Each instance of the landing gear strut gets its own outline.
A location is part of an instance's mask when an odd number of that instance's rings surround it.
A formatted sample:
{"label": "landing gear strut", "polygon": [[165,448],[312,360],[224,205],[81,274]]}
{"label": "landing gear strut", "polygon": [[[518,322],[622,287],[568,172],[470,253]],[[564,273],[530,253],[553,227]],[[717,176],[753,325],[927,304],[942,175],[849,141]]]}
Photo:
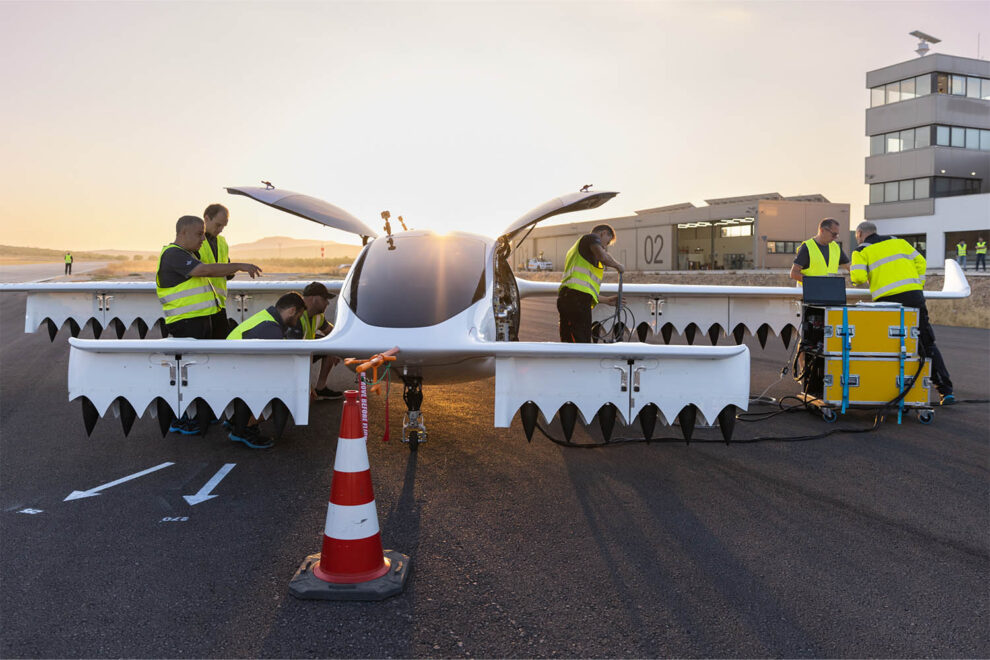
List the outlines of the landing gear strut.
{"label": "landing gear strut", "polygon": [[422,377],[403,377],[404,384],[403,399],[407,407],[407,411],[403,418],[402,441],[409,444],[410,451],[416,451],[420,443],[425,442],[427,438],[427,432],[425,426],[424,419],[420,410],[423,396],[422,391]]}

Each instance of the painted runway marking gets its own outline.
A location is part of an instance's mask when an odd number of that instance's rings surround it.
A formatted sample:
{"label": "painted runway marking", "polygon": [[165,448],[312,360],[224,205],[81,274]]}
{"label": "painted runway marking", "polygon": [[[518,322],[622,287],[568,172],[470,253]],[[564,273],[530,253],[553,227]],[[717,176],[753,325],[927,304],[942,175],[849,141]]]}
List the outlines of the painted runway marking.
{"label": "painted runway marking", "polygon": [[74,500],[99,495],[101,491],[151,473],[175,464],[172,462],[166,462],[142,471],[85,491],[73,491],[64,501]]}
{"label": "painted runway marking", "polygon": [[226,476],[237,464],[227,463],[194,495],[187,495],[183,496],[190,506],[193,506],[200,503],[218,497],[210,493]]}

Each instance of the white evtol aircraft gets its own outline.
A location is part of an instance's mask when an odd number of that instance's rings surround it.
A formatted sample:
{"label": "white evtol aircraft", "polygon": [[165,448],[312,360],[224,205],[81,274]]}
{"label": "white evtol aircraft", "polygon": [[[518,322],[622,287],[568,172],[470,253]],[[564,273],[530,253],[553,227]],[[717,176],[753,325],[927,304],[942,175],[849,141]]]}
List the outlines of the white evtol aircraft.
{"label": "white evtol aircraft", "polygon": [[[624,288],[625,311],[640,320],[616,335],[645,337],[651,329],[668,341],[674,328],[692,341],[697,330],[707,330],[713,346],[673,346],[635,342],[576,344],[517,341],[522,296],[556,296],[558,283],[517,281],[508,264],[514,238],[540,221],[559,214],[599,207],[618,193],[581,190],[552,199],[511,223],[497,239],[460,232],[409,231],[380,237],[363,222],[331,203],[269,186],[227,188],[230,194],[242,195],[288,213],[361,236],[365,245],[343,282],[328,282],[328,288],[341,294],[331,335],[318,340],[96,340],[70,339],[69,399],[81,398],[87,434],[108,412],[120,417],[126,435],[140,410],[157,417],[164,434],[173,416],[186,412],[203,420],[212,412],[273,417],[280,434],[290,414],[297,425],[308,423],[311,355],[368,356],[396,346],[401,350],[391,368],[403,380],[407,413],[402,436],[414,448],[427,437],[421,410],[422,386],[496,377],[495,426],[509,427],[518,409],[528,438],[541,414],[548,421],[559,412],[565,435],[570,438],[578,414],[586,425],[596,416],[607,439],[617,417],[627,424],[637,419],[649,438],[657,423],[678,424],[689,440],[699,412],[708,425],[718,424],[729,440],[737,408],[747,409],[749,393],[749,349],[744,345],[716,346],[719,336],[730,331],[738,345],[747,329],[764,343],[771,329],[787,342],[800,314],[800,290],[788,287],[629,285]],[[159,318],[153,283],[29,285],[4,289],[33,291],[28,300],[26,331],[47,323],[51,336],[67,320],[76,336],[87,312],[73,311],[72,301],[93,297],[94,331],[99,334],[98,310],[119,335],[133,321],[142,333]],[[232,283],[231,296],[242,316],[267,305],[245,303],[254,292],[294,289],[299,283]],[[949,260],[943,292],[927,292],[928,297],[963,297],[970,294],[965,278]],[[616,310],[599,304],[595,319],[603,321]],[[616,292],[617,286],[605,284],[602,293]],[[869,295],[853,288],[849,296]]]}

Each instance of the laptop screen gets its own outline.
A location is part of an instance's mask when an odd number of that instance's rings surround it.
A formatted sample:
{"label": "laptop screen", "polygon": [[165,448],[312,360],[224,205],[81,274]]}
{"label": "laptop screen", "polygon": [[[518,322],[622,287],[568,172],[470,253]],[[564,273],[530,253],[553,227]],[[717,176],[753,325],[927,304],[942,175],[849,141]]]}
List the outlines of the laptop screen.
{"label": "laptop screen", "polygon": [[805,276],[803,280],[803,301],[808,304],[828,306],[846,306],[845,280],[843,277],[819,276]]}

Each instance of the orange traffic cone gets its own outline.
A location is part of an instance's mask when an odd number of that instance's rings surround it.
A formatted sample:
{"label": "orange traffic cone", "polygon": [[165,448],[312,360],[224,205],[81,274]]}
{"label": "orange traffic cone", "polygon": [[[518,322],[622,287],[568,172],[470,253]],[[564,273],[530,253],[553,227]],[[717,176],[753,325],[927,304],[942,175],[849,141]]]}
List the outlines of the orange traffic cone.
{"label": "orange traffic cone", "polygon": [[346,391],[321,554],[308,555],[290,582],[289,592],[298,598],[341,600],[380,600],[402,592],[409,572],[409,557],[392,550],[383,551],[370,473],[365,434],[363,430],[358,392]]}

